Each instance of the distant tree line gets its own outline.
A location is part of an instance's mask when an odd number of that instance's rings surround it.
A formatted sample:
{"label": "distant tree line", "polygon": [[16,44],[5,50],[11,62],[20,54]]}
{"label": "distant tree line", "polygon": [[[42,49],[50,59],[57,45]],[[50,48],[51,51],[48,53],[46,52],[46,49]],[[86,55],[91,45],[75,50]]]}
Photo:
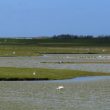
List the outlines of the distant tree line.
{"label": "distant tree line", "polygon": [[110,35],[101,35],[97,36],[89,35],[78,35],[64,34],[59,34],[61,35],[47,36],[33,37],[17,37],[13,38],[12,36],[12,38],[10,37],[4,38],[6,37],[0,37],[0,41],[9,41],[7,40],[13,41],[11,40],[17,41],[19,38],[19,41],[23,41],[24,39],[28,41],[38,39],[52,39],[50,38],[55,39],[110,39]]}
{"label": "distant tree line", "polygon": [[60,35],[55,35],[51,37],[54,39],[110,39],[110,35],[101,35],[96,37],[92,35],[74,35],[66,34],[62,34]]}

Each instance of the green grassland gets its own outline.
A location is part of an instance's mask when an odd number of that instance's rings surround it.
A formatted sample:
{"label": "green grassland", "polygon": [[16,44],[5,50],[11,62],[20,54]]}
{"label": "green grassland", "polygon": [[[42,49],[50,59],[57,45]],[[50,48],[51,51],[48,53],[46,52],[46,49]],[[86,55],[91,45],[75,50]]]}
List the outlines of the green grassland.
{"label": "green grassland", "polygon": [[[85,39],[87,38],[81,39],[55,39],[49,38],[29,39],[8,39],[4,38],[0,39],[0,56],[34,56],[41,55],[45,53],[71,53],[69,54],[76,53],[88,53],[92,54],[96,53],[103,53],[107,54],[110,53],[110,39],[97,39],[99,38],[91,39]],[[12,53],[15,52],[14,54]]]}
{"label": "green grassland", "polygon": [[[58,69],[53,69],[37,68],[22,68],[6,67],[0,67],[0,80],[13,79],[18,79],[16,80],[25,79],[23,80],[27,79],[25,80],[32,79],[36,79],[34,80],[41,79],[52,80],[65,79],[69,79],[77,77],[86,76],[103,76],[107,75],[108,76],[110,75],[109,73],[93,72],[82,71],[74,70]],[[35,74],[35,75],[33,74],[34,72]]]}
{"label": "green grassland", "polygon": [[[73,47],[44,47],[46,46],[42,47],[35,45],[21,45],[23,46],[19,45],[0,45],[0,56],[35,56],[45,54],[52,53],[56,54],[54,53],[63,53],[63,54],[67,53],[71,54],[76,53],[83,53],[92,54],[97,53],[95,54],[101,53],[106,54],[110,53],[110,47],[83,47],[85,46],[81,47],[75,47],[77,46]],[[15,54],[12,53],[15,52]]]}

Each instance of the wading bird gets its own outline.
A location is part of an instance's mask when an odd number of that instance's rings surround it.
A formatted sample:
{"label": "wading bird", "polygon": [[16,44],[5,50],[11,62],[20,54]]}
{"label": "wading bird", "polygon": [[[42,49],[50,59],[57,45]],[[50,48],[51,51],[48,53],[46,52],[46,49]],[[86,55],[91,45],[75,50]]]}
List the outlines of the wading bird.
{"label": "wading bird", "polygon": [[58,86],[56,89],[58,90],[63,89],[64,89],[64,86]]}

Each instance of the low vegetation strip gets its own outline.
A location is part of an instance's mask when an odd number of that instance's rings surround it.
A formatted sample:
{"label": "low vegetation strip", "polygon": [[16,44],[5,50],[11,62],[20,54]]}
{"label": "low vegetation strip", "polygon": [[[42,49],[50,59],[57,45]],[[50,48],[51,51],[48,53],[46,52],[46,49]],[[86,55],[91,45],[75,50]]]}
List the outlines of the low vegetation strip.
{"label": "low vegetation strip", "polygon": [[82,71],[74,70],[58,69],[53,69],[37,68],[22,68],[6,67],[0,67],[0,80],[3,81],[16,81],[29,80],[33,81],[31,80],[56,80],[69,79],[77,77],[88,76],[108,76],[110,75],[109,73],[93,72]]}
{"label": "low vegetation strip", "polygon": [[0,56],[35,56],[44,54],[48,53],[52,54],[56,54],[60,53],[64,54],[71,53],[69,54],[77,53],[94,54],[98,54],[100,53],[105,54],[109,54],[110,52],[110,37],[106,36],[98,37],[100,38],[95,38],[91,36],[79,36],[63,35],[59,35],[61,36],[56,36],[49,38],[20,38],[22,39],[16,38],[0,38]]}
{"label": "low vegetation strip", "polygon": [[110,52],[110,46],[108,47],[92,47],[86,46],[88,47],[82,46],[77,46],[79,47],[74,46],[73,48],[73,46],[67,47],[51,47],[53,46],[48,47],[44,46],[28,45],[0,45],[0,56],[38,56],[44,54],[109,54]]}

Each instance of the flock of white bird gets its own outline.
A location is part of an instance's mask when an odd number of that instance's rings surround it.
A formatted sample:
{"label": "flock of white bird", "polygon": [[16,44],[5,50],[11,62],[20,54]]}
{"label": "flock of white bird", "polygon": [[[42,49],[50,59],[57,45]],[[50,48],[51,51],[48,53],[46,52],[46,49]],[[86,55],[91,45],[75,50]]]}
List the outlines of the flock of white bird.
{"label": "flock of white bird", "polygon": [[[55,89],[59,90],[64,89],[64,86],[62,85],[59,86]],[[102,58],[104,56],[99,55],[98,58]],[[33,72],[33,75],[36,75],[36,72]],[[70,58],[68,55],[67,58]],[[62,63],[62,61],[58,62],[61,63]],[[13,53],[15,54],[14,51]]]}

